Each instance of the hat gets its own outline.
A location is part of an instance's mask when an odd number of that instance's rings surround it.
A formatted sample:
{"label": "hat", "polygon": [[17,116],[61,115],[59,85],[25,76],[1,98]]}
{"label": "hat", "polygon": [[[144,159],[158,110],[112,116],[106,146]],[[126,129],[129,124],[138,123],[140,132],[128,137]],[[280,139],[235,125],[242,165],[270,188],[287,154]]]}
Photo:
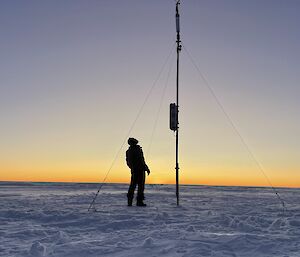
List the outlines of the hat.
{"label": "hat", "polygon": [[129,138],[128,140],[128,144],[131,145],[136,145],[138,142],[138,140],[134,138]]}

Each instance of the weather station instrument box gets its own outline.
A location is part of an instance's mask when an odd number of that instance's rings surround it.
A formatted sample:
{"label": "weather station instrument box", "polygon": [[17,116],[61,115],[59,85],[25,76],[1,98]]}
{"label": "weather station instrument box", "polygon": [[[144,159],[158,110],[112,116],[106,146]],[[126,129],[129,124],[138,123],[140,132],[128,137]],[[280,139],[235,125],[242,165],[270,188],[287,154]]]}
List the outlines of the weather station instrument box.
{"label": "weather station instrument box", "polygon": [[171,103],[170,106],[170,129],[174,131],[176,131],[178,128],[178,108],[176,104],[175,103]]}

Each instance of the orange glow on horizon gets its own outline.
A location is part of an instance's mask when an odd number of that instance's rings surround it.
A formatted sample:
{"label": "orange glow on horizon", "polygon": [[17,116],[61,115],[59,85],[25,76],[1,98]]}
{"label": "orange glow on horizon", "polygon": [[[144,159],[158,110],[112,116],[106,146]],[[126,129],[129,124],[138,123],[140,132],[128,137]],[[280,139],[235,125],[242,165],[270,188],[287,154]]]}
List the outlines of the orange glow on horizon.
{"label": "orange glow on horizon", "polygon": [[[86,183],[101,183],[104,177],[103,175],[99,175],[99,170],[92,170],[84,172],[69,169],[64,172],[60,171],[44,172],[29,172],[23,171],[21,177],[19,172],[15,172],[11,171],[0,175],[0,181],[33,182],[63,182]],[[257,178],[251,177],[234,177],[226,176],[226,173],[218,171],[214,172],[208,170],[207,173],[203,172],[200,174],[189,176],[186,173],[180,174],[180,185],[198,185],[221,186],[257,186],[268,187],[270,186],[264,177]],[[175,184],[175,172],[164,173],[160,175],[156,172],[152,172],[146,179],[146,184]],[[104,183],[123,183],[128,184],[130,180],[130,171],[123,169],[117,172],[112,173]],[[273,187],[283,187],[300,188],[300,184],[299,180],[293,179],[285,179],[278,177],[271,180]]]}

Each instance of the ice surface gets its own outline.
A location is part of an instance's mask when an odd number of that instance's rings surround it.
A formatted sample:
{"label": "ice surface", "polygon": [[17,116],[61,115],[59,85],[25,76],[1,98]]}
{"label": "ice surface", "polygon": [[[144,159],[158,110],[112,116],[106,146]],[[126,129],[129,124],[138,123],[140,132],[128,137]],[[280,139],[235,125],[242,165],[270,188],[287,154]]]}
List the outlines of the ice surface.
{"label": "ice surface", "polygon": [[116,184],[110,184],[104,185],[98,198],[96,204],[97,211],[87,212],[88,205],[97,191],[97,184],[48,183],[0,183],[0,256],[8,257],[13,256],[68,256],[72,257],[87,256],[146,256],[168,256],[172,257],[181,256],[210,256],[221,257],[225,256],[250,257],[286,256],[293,257],[300,257],[300,189],[278,189],[287,204],[287,211],[283,214],[281,206],[271,189],[265,188],[188,186],[181,186],[181,193],[180,206],[176,207],[175,190],[173,185],[147,185],[145,190],[147,207],[127,207],[126,191],[128,185]]}

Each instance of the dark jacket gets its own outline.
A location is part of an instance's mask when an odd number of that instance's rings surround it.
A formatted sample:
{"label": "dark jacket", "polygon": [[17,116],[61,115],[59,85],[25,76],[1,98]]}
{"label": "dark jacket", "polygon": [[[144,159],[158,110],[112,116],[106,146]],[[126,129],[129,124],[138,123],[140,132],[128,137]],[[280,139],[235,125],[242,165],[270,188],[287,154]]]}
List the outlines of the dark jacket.
{"label": "dark jacket", "polygon": [[131,145],[127,151],[126,152],[126,161],[128,166],[131,170],[133,172],[141,172],[148,171],[149,169],[145,162],[145,161],[142,149],[139,145]]}

